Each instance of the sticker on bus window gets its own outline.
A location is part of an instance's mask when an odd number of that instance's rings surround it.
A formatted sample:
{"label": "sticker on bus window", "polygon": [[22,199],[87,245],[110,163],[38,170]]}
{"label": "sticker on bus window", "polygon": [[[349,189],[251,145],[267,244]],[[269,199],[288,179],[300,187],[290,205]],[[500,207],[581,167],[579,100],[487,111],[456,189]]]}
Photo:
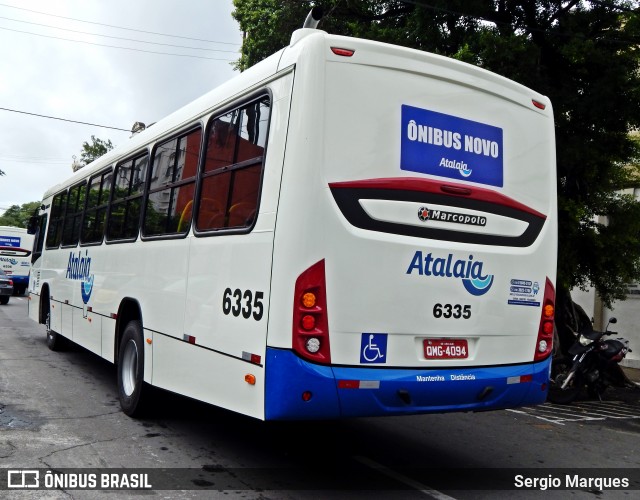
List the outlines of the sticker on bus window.
{"label": "sticker on bus window", "polygon": [[11,247],[20,247],[20,243],[21,241],[20,237],[4,236],[0,236],[0,246]]}
{"label": "sticker on bus window", "polygon": [[401,169],[455,179],[502,187],[503,183],[503,130],[498,127],[454,116],[402,104],[401,119]]}

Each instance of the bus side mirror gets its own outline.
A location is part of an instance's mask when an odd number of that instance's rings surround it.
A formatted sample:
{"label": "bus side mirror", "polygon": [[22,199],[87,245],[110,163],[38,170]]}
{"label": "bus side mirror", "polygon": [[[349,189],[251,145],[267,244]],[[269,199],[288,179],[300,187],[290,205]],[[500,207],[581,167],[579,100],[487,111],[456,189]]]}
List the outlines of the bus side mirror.
{"label": "bus side mirror", "polygon": [[33,235],[34,233],[35,235],[38,228],[39,222],[39,216],[35,215],[31,217],[30,217],[27,224],[27,233]]}

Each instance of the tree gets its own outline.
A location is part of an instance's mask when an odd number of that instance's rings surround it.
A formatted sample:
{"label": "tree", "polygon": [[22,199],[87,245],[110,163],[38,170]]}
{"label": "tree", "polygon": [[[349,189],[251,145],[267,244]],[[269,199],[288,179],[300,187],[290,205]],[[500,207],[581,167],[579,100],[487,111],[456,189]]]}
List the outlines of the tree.
{"label": "tree", "polygon": [[[559,210],[558,298],[567,297],[570,289],[593,285],[606,305],[626,296],[626,283],[640,280],[640,204],[632,196],[620,194],[620,189],[638,183],[637,169],[628,166],[638,163],[640,143],[629,134],[640,126],[640,11],[636,2],[612,0],[514,0],[464,0],[368,1],[328,0],[324,2],[325,17],[318,27],[331,33],[373,39],[437,53],[478,65],[519,82],[548,96],[552,101],[555,113]],[[244,69],[287,44],[293,30],[299,28],[314,2],[281,0],[234,0],[234,15],[245,35],[238,67]]]}
{"label": "tree", "polygon": [[41,201],[35,201],[22,204],[21,206],[17,205],[13,205],[6,210],[0,218],[0,226],[8,226],[26,228],[29,219],[34,213],[37,208],[41,205]]}
{"label": "tree", "polygon": [[87,165],[114,148],[111,140],[104,141],[92,135],[91,138],[91,144],[85,141],[82,145],[81,158],[83,166]]}

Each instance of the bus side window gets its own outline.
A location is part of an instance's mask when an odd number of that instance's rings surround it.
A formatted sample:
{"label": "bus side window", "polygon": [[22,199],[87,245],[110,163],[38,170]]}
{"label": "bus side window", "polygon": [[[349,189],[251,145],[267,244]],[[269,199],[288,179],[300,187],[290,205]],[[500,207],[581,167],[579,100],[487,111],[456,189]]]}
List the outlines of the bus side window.
{"label": "bus side window", "polygon": [[149,154],[139,157],[117,165],[114,173],[113,192],[108,218],[106,239],[110,241],[135,239],[138,235],[140,219],[141,205],[148,164]]}
{"label": "bus side window", "polygon": [[31,261],[33,263],[39,258],[42,253],[44,243],[45,239],[45,233],[47,222],[47,215],[46,213],[36,217],[36,219],[33,250],[32,252]]}
{"label": "bus side window", "polygon": [[82,214],[84,209],[86,192],[86,182],[81,183],[81,184],[74,186],[69,189],[67,200],[67,205],[63,227],[62,236],[62,246],[74,246],[78,243],[80,234],[80,225]]}
{"label": "bus side window", "polygon": [[189,229],[191,224],[193,200],[202,133],[199,128],[183,136],[163,143],[156,148],[154,155],[148,196],[146,200],[143,228],[143,235],[148,236],[175,234],[185,234]]}
{"label": "bus side window", "polygon": [[62,237],[62,229],[66,206],[67,192],[65,191],[54,196],[51,209],[51,217],[46,239],[46,248],[51,249],[59,247]]}
{"label": "bus side window", "polygon": [[250,227],[255,220],[260,191],[270,107],[269,98],[265,96],[259,100],[216,118],[210,128],[205,159],[203,167],[200,197],[196,227],[199,231]]}
{"label": "bus side window", "polygon": [[92,177],[89,183],[86,208],[81,231],[80,243],[98,243],[102,242],[104,231],[112,178],[112,173],[111,170],[98,174]]}

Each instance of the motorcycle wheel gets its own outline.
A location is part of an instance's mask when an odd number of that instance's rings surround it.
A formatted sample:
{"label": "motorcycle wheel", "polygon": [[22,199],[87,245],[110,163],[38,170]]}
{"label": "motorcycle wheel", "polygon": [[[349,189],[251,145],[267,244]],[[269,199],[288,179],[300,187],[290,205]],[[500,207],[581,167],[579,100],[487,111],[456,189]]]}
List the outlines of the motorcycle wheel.
{"label": "motorcycle wheel", "polygon": [[572,360],[565,358],[560,358],[552,361],[551,376],[549,382],[549,388],[547,400],[553,403],[560,404],[568,404],[572,402],[577,398],[581,388],[580,374],[576,373],[573,377],[569,385],[564,389],[561,388],[569,373],[573,364]]}

